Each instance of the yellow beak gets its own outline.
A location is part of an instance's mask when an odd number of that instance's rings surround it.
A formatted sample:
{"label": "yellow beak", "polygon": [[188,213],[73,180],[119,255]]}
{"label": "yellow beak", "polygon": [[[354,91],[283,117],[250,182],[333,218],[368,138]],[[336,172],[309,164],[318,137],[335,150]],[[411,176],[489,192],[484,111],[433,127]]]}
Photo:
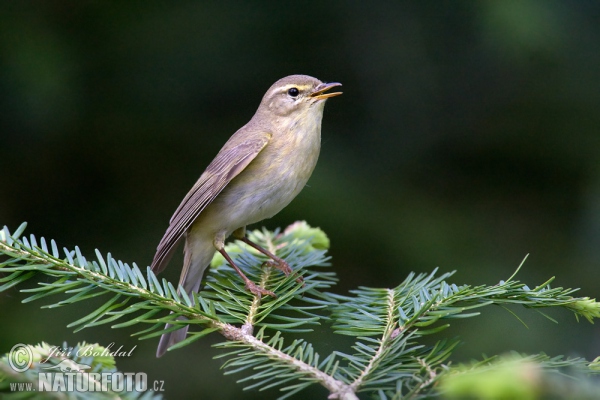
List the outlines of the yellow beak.
{"label": "yellow beak", "polygon": [[338,92],[324,93],[334,87],[342,86],[342,84],[337,82],[332,82],[330,83],[323,83],[317,86],[314,92],[310,94],[310,97],[314,98],[318,100],[323,100],[332,97],[337,96],[342,94],[342,92]]}

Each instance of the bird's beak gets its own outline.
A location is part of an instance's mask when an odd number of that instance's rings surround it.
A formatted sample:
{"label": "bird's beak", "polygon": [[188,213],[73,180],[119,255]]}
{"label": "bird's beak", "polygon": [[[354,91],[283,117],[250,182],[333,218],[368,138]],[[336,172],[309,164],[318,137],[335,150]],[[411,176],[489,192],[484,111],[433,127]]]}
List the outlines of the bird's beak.
{"label": "bird's beak", "polygon": [[334,87],[342,86],[342,83],[333,82],[329,83],[323,83],[317,86],[314,91],[309,96],[318,100],[323,100],[332,97],[337,96],[342,94],[342,92],[338,92],[324,93]]}

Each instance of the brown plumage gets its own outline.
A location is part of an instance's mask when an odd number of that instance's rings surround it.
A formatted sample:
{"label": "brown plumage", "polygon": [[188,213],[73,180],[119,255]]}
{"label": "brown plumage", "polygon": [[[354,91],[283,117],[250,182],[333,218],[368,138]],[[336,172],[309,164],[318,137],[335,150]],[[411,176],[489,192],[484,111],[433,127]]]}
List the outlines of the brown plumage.
{"label": "brown plumage", "polygon": [[[245,226],[273,216],[286,206],[304,187],[316,164],[320,149],[321,122],[325,100],[342,93],[324,93],[340,83],[325,84],[313,77],[302,75],[293,75],[278,80],[265,94],[253,118],[229,139],[183,200],[170,220],[169,226],[158,246],[151,268],[156,274],[164,270],[181,239],[185,240],[184,253],[184,262],[180,283],[188,294],[198,291],[203,274],[216,250],[221,252],[243,279],[248,290],[258,296],[276,294],[252,283],[232,261],[224,250],[224,241],[231,234],[251,245],[274,260],[275,265],[288,274],[291,270],[285,261],[254,244],[244,237]],[[187,327],[162,336],[157,353],[158,358],[172,345],[184,339],[187,332]]]}

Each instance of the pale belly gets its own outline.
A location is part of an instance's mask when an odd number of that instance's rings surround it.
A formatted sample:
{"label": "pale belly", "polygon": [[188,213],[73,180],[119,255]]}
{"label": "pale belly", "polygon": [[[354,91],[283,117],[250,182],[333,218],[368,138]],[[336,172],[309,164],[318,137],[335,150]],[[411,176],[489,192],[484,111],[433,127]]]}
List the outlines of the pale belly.
{"label": "pale belly", "polygon": [[272,217],[289,204],[300,192],[305,186],[317,162],[320,146],[320,134],[316,141],[293,146],[293,151],[285,153],[275,148],[263,150],[259,155],[248,167],[232,180],[210,205],[203,211],[194,224],[194,228],[211,231],[215,234],[223,232],[228,237],[235,229]]}

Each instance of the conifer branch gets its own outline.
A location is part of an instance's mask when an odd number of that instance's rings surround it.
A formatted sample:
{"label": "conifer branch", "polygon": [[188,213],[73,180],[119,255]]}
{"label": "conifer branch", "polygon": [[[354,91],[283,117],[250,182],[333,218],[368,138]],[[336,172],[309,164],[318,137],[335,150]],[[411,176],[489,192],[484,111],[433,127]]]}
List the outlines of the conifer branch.
{"label": "conifer branch", "polygon": [[[303,223],[296,223],[282,232],[254,231],[249,233],[252,239],[288,261],[295,273],[287,276],[270,267],[262,267],[266,257],[241,242],[228,243],[227,251],[250,278],[264,287],[277,292],[278,298],[258,297],[248,292],[235,272],[217,253],[207,276],[204,290],[192,298],[165,280],[159,280],[149,268],[142,270],[96,251],[95,259],[88,261],[77,248],[60,252],[55,242],[23,236],[24,224],[11,235],[6,226],[0,233],[0,293],[42,274],[49,276],[37,288],[21,290],[29,295],[27,302],[58,294],[63,299],[45,307],[61,307],[100,296],[108,298],[103,305],[69,325],[77,330],[108,323],[114,328],[127,328],[142,324],[147,327],[133,335],[146,340],[189,324],[188,338],[169,349],[179,349],[215,331],[227,340],[216,345],[227,359],[224,365],[225,374],[246,372],[240,381],[248,388],[269,389],[277,386],[286,398],[313,384],[320,384],[329,391],[331,399],[355,400],[359,391],[375,394],[380,398],[421,398],[431,395],[439,387],[452,388],[451,381],[471,372],[493,367],[493,363],[481,363],[458,372],[446,362],[457,344],[442,337],[433,346],[421,343],[422,336],[438,335],[454,320],[478,316],[477,309],[490,305],[518,304],[526,308],[561,307],[591,322],[600,316],[600,305],[593,298],[572,296],[575,290],[549,287],[554,278],[531,289],[513,277],[494,285],[458,286],[448,282],[453,273],[410,274],[399,286],[383,289],[362,287],[344,295],[325,292],[336,282],[335,274],[326,268],[328,240],[324,233]],[[355,337],[351,352],[339,349],[322,358],[306,339],[285,342],[285,333],[290,332],[307,334],[323,320],[331,320],[335,333]],[[600,372],[599,362],[585,363],[578,359],[549,359],[539,356],[526,361],[544,366],[543,371],[562,371],[566,366],[579,365],[586,374]],[[165,329],[166,322],[174,327]]]}

